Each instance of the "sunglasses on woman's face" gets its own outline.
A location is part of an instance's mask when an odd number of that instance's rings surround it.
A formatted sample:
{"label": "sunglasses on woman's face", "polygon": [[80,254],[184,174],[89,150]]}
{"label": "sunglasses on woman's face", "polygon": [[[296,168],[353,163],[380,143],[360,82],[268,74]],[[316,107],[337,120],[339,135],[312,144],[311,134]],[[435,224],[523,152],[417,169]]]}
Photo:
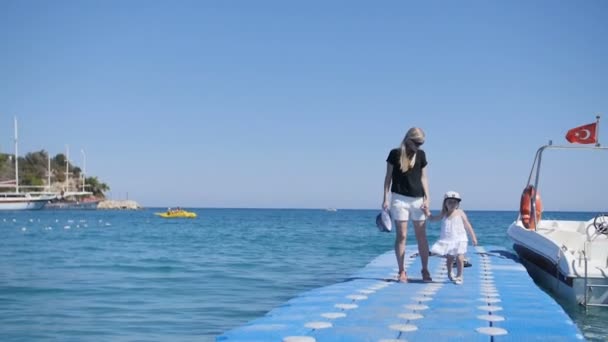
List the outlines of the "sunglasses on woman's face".
{"label": "sunglasses on woman's face", "polygon": [[411,140],[410,140],[412,143],[413,144],[417,147],[418,147],[422,146],[424,142],[417,141]]}

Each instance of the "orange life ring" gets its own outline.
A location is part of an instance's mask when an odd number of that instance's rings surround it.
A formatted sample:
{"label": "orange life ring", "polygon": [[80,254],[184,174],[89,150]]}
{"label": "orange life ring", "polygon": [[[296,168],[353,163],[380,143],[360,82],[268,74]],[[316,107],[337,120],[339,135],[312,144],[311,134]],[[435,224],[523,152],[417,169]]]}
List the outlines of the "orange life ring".
{"label": "orange life ring", "polygon": [[[536,190],[533,185],[528,185],[524,190],[521,197],[520,206],[520,214],[522,222],[525,228],[533,230],[536,229],[537,223],[540,222],[542,215],[542,202],[539,194]],[[536,221],[531,216],[532,212],[531,205],[531,198],[536,194],[535,206],[536,214]]]}

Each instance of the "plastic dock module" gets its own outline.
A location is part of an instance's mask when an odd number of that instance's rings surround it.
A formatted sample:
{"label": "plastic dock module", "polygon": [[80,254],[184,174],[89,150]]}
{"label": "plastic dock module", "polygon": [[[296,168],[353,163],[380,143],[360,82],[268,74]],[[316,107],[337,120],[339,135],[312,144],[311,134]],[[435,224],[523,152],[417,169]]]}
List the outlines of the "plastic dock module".
{"label": "plastic dock module", "polygon": [[416,246],[408,246],[405,261],[409,282],[397,283],[397,269],[393,250],[381,255],[344,282],[309,291],[294,298],[263,316],[217,337],[216,341],[273,342],[355,342],[359,341],[382,342],[413,341],[479,341],[490,342],[513,341],[584,341],[583,335],[560,306],[547,294],[537,287],[515,255],[504,248],[491,246],[470,248],[466,258],[472,265],[464,269],[464,281],[462,285],[458,285],[449,280],[444,258],[433,256],[429,258],[429,268],[434,282],[423,282],[420,271],[420,262]]}

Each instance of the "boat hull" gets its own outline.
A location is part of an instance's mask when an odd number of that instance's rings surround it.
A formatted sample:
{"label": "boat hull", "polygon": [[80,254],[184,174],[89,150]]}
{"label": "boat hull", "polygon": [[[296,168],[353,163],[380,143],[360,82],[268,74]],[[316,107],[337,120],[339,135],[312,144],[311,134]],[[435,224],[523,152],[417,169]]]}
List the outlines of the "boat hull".
{"label": "boat hull", "polygon": [[[584,304],[585,283],[584,278],[578,277],[570,277],[560,272],[558,268],[551,269],[543,266],[547,262],[538,262],[542,257],[529,251],[522,253],[522,247],[513,245],[521,261],[534,281],[542,287],[552,293],[561,300],[571,304]],[[590,289],[587,300],[587,304],[608,304],[608,288],[602,286],[608,286],[608,280],[605,278],[588,278],[588,285],[600,285]],[[531,258],[537,258],[536,260]]]}
{"label": "boat hull", "polygon": [[[584,257],[579,253],[574,253],[565,246],[559,246],[550,239],[534,231],[526,230],[515,222],[509,229],[508,234],[514,241],[513,248],[518,255],[528,272],[535,282],[561,300],[570,304],[585,304],[585,282]],[[608,279],[607,275],[590,264],[588,268],[587,285],[599,285],[590,288],[587,294],[586,304],[597,304],[608,305]]]}
{"label": "boat hull", "polygon": [[0,211],[9,210],[38,210],[43,208],[48,202],[48,200],[12,200],[8,201],[0,201]]}

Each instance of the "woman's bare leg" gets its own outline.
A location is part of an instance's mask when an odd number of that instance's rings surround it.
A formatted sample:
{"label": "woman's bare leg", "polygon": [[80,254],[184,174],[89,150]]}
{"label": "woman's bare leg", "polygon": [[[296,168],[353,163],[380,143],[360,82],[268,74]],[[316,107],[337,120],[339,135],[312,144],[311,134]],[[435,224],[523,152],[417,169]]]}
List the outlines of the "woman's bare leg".
{"label": "woman's bare leg", "polygon": [[426,232],[426,221],[413,221],[414,228],[418,246],[419,255],[421,259],[423,278],[423,280],[427,281],[431,281],[430,274],[428,270],[429,247]]}
{"label": "woman's bare leg", "polygon": [[395,221],[396,232],[394,249],[397,260],[399,272],[399,281],[403,282],[407,281],[407,278],[404,267],[405,245],[406,240],[407,236],[407,227],[408,221]]}

